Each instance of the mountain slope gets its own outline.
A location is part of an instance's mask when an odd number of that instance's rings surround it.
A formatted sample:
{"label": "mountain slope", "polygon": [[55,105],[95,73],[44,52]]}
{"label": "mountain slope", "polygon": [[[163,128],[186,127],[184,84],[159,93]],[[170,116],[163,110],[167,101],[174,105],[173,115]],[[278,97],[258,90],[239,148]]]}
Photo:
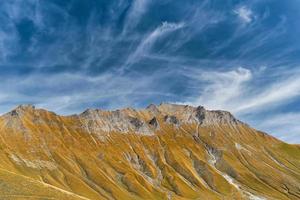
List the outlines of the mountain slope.
{"label": "mountain slope", "polygon": [[230,113],[223,111],[209,111],[204,108],[170,104],[162,104],[158,106],[152,105],[142,110],[136,110],[129,108],[115,111],[87,110],[79,115],[63,116],[28,105],[23,105],[0,117],[0,199],[96,199],[255,199],[300,199],[300,147],[284,143],[266,134],[254,129],[234,118]]}

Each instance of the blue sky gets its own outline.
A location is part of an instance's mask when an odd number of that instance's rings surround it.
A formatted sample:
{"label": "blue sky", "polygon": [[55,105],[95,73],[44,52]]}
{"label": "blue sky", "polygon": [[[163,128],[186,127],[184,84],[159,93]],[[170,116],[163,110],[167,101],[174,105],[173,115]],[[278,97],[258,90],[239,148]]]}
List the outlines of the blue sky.
{"label": "blue sky", "polygon": [[5,113],[17,105],[28,103],[64,114],[78,113],[89,107],[94,108],[113,109],[129,106],[140,108],[152,103],[171,102],[205,106],[210,109],[221,109],[228,110],[244,121],[279,138],[291,143],[300,143],[300,0],[253,0],[249,1],[231,0],[218,1],[212,0],[189,0],[183,1],[165,0],[40,0],[6,0],[0,4],[0,112]]}

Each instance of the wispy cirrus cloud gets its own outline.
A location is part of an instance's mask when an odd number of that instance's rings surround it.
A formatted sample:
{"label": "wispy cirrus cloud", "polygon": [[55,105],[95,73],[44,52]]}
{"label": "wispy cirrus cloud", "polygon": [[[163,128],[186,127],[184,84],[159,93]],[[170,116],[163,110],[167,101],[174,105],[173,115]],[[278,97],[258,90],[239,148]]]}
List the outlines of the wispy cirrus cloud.
{"label": "wispy cirrus cloud", "polygon": [[271,115],[266,117],[265,116],[263,120],[257,121],[257,127],[258,127],[262,130],[267,130],[275,136],[284,141],[287,141],[295,144],[299,144],[300,142],[300,137],[299,139],[300,131],[300,126],[298,122],[299,122],[300,118],[300,112],[292,113],[294,112],[284,112],[286,113],[282,113]]}
{"label": "wispy cirrus cloud", "polygon": [[[128,57],[124,65],[125,69],[132,64],[133,64],[139,61],[142,57],[147,55],[151,49],[152,47],[158,39],[166,35],[184,27],[184,23],[178,23],[162,22],[162,24],[156,28],[144,37],[142,38],[140,43],[138,44],[136,48]],[[121,70],[123,70],[122,67]]]}
{"label": "wispy cirrus cloud", "polygon": [[288,73],[278,79],[263,85],[258,85],[260,84],[255,82],[266,73],[270,73],[262,69],[263,70],[252,71],[246,68],[239,67],[228,71],[213,71],[193,70],[185,74],[190,78],[194,80],[192,85],[199,85],[197,97],[197,93],[192,101],[188,101],[187,103],[195,105],[204,105],[211,109],[222,109],[229,110],[237,114],[245,114],[257,111],[261,111],[284,104],[286,104],[291,100],[300,96],[300,73],[294,75],[294,72]]}
{"label": "wispy cirrus cloud", "polygon": [[[80,112],[88,108],[98,108],[113,109],[132,106],[138,107],[143,106],[145,102],[140,102],[139,99],[147,99],[151,103],[156,97],[165,98],[173,98],[176,96],[169,91],[169,86],[160,86],[161,80],[165,78],[165,74],[153,74],[150,76],[120,75],[110,72],[102,73],[96,76],[80,73],[63,72],[58,74],[48,74],[46,78],[45,75],[38,73],[27,75],[21,78],[17,77],[2,77],[2,82],[0,94],[0,109],[3,113],[8,111],[19,104],[29,103],[34,104],[39,107],[45,108],[63,114],[72,114]],[[156,90],[157,86],[162,89]]]}
{"label": "wispy cirrus cloud", "polygon": [[240,18],[242,22],[247,24],[252,22],[254,19],[254,14],[251,9],[245,6],[242,6],[234,10],[234,13]]}
{"label": "wispy cirrus cloud", "polygon": [[[228,103],[236,98],[240,97],[244,88],[245,83],[251,80],[252,74],[250,70],[240,67],[236,69],[229,71],[206,71],[195,69],[190,71],[186,71],[185,76],[193,80],[192,83],[195,91],[198,84],[198,94],[196,93],[193,100],[186,102],[187,104],[198,105],[204,105],[211,109],[223,109],[232,110],[233,107],[237,108],[236,105],[228,104]],[[230,108],[228,106],[234,106]]]}
{"label": "wispy cirrus cloud", "polygon": [[143,14],[147,11],[148,5],[149,7],[150,1],[148,0],[140,0],[138,1],[133,1],[129,9],[129,11],[125,20],[125,23],[123,33],[124,34],[128,33],[129,30],[133,28],[139,23],[142,18]]}
{"label": "wispy cirrus cloud", "polygon": [[[212,109],[225,109],[233,112],[256,127],[273,131],[268,121],[273,116],[285,115],[296,118],[299,108],[299,60],[300,44],[298,38],[300,27],[296,19],[300,17],[297,7],[292,1],[227,1],[223,5],[215,1],[168,1],[148,0],[130,1],[124,0],[98,1],[94,0],[86,1],[12,0],[2,2],[0,9],[0,74],[1,81],[0,92],[0,112],[5,112],[19,103],[33,103],[63,114],[79,112],[88,107],[115,108],[125,106],[141,107],[150,103],[158,103],[162,101],[184,102],[196,105],[204,105]],[[297,130],[296,124],[286,124],[292,130]]]}

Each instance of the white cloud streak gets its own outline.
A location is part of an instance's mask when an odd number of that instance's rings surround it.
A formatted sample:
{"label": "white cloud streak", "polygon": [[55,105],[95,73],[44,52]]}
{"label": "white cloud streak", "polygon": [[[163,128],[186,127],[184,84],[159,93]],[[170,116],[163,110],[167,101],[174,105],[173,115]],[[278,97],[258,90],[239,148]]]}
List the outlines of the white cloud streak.
{"label": "white cloud streak", "polygon": [[[241,95],[243,84],[251,79],[252,75],[250,71],[247,69],[242,68],[238,68],[238,69],[230,71],[223,72],[209,71],[195,70],[191,71],[188,75],[189,78],[196,79],[197,84],[198,84],[201,85],[199,89],[200,94],[192,101],[187,104],[200,105],[204,105],[211,109],[228,109],[228,102]],[[199,81],[204,83],[203,84],[199,84]]]}
{"label": "white cloud streak", "polygon": [[[184,27],[184,23],[174,23],[164,22],[154,30],[147,35],[143,38],[142,38],[140,43],[139,44],[133,52],[128,58],[124,65],[124,67],[125,69],[132,64],[137,62],[142,58],[140,57],[146,56],[149,51],[158,39],[168,34]],[[124,70],[122,67],[121,70]]]}
{"label": "white cloud streak", "polygon": [[273,106],[276,106],[287,103],[294,98],[299,97],[300,95],[300,76],[296,76],[294,77],[288,78],[287,80],[279,81],[278,83],[274,83],[258,93],[258,94],[253,95],[249,100],[247,100],[235,110],[238,112],[246,112],[250,110],[261,109],[267,109]]}
{"label": "white cloud streak", "polygon": [[300,144],[300,123],[299,125],[300,117],[300,113],[298,112],[296,113],[281,113],[266,117],[264,119],[257,123],[257,128],[259,128],[263,130],[267,130],[275,136],[282,140],[292,143],[296,144]]}
{"label": "white cloud streak", "polygon": [[[112,73],[108,72],[96,76],[92,76],[76,73],[64,73],[48,75],[34,74],[20,78],[19,77],[3,79],[1,84],[0,99],[0,111],[6,111],[11,110],[16,104],[31,103],[41,107],[63,114],[77,113],[88,107],[95,105],[104,104],[106,108],[117,108],[136,105],[137,99],[144,98],[150,98],[154,96],[162,96],[166,97],[174,95],[164,92],[155,90],[159,79],[164,75],[155,74],[152,76],[141,76],[137,77],[123,76],[119,76]],[[35,91],[33,95],[29,94],[33,91]]]}
{"label": "white cloud streak", "polygon": [[235,10],[234,11],[235,14],[238,15],[238,16],[241,20],[243,23],[247,24],[252,22],[254,18],[252,10],[246,7],[247,6],[243,6],[241,7],[240,7]]}
{"label": "white cloud streak", "polygon": [[132,2],[134,3],[132,4],[128,14],[126,18],[125,25],[124,24],[123,36],[125,33],[126,35],[128,31],[133,28],[140,22],[141,18],[143,15],[147,10],[148,6],[149,6],[150,2],[149,0],[137,0]]}
{"label": "white cloud streak", "polygon": [[233,70],[227,71],[205,71],[201,70],[191,71],[187,76],[194,79],[197,84],[201,82],[198,95],[192,101],[186,102],[195,105],[204,105],[212,109],[222,109],[229,110],[237,114],[246,114],[255,111],[261,111],[286,103],[295,98],[300,96],[300,74],[288,75],[280,80],[277,80],[265,86],[260,86],[254,83],[260,73],[267,73],[265,70],[259,71],[255,74],[249,69],[239,67]]}

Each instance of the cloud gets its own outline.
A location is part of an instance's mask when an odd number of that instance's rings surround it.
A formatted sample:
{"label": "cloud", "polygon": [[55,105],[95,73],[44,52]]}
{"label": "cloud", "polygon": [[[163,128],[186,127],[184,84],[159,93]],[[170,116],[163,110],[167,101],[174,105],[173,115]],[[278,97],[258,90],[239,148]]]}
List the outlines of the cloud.
{"label": "cloud", "polygon": [[196,94],[192,101],[184,102],[195,105],[204,105],[212,109],[220,109],[229,110],[237,114],[246,114],[256,112],[258,112],[287,103],[292,100],[300,96],[300,74],[286,74],[285,77],[278,78],[268,84],[262,85],[255,82],[258,79],[268,73],[265,67],[261,68],[263,70],[258,70],[254,72],[245,68],[239,67],[229,71],[212,71],[194,70],[187,73],[187,76],[193,80],[194,84],[198,84],[198,97]]}
{"label": "cloud", "polygon": [[[149,51],[158,39],[169,34],[174,31],[175,31],[184,27],[184,23],[177,23],[163,22],[163,23],[141,39],[135,50],[130,54],[127,60],[124,65],[125,69],[132,64],[133,64],[139,61],[141,57],[146,56]],[[121,70],[125,70],[123,69],[121,68]]]}
{"label": "cloud", "polygon": [[[292,12],[286,9],[288,1],[282,1],[275,4],[263,1],[251,1],[241,4],[237,2],[228,2],[221,6],[216,1],[166,1],[162,2],[146,0],[126,1],[70,1],[64,2],[32,0],[24,1],[12,0],[3,2],[0,7],[0,68],[0,112],[6,112],[19,103],[32,103],[62,113],[78,112],[88,107],[118,108],[124,106],[134,106],[139,107],[149,103],[159,103],[159,101],[176,101],[197,105],[201,104],[211,109],[225,109],[233,112],[243,119],[254,121],[253,125],[269,130],[268,126],[263,126],[258,122],[268,120],[262,117],[267,113],[276,116],[282,114],[277,110],[283,110],[299,100],[300,73],[299,68],[299,43],[297,39],[300,31],[299,26],[292,19],[299,19],[299,12]],[[30,38],[25,45],[19,41],[29,33]],[[18,29],[18,25],[25,21],[30,23]],[[291,131],[295,124],[287,124]],[[297,113],[290,108],[289,112]],[[247,118],[248,114],[255,117]]]}
{"label": "cloud", "polygon": [[188,78],[192,79],[193,85],[198,85],[198,96],[195,96],[193,100],[186,102],[187,104],[198,105],[203,105],[211,109],[223,109],[232,110],[238,105],[232,105],[232,103],[228,104],[242,95],[245,83],[252,79],[252,74],[250,70],[241,67],[237,67],[239,68],[233,70],[227,71],[205,71],[196,69],[188,72],[186,74]]}
{"label": "cloud", "polygon": [[[29,103],[34,104],[39,107],[45,108],[63,114],[70,114],[80,112],[87,108],[100,106],[110,109],[114,109],[129,106],[140,106],[153,101],[151,99],[161,97],[174,97],[174,94],[168,92],[168,85],[165,91],[162,90],[164,87],[159,85],[166,74],[152,74],[151,76],[137,75],[130,75],[122,76],[111,72],[107,72],[94,76],[80,73],[62,72],[63,73],[49,74],[33,73],[27,76],[19,77],[2,78],[0,96],[0,111],[6,112],[19,104]],[[150,99],[147,103],[139,100],[141,99]],[[157,87],[161,87],[162,89],[156,90]]]}
{"label": "cloud", "polygon": [[277,82],[273,83],[257,93],[253,95],[236,109],[237,112],[246,112],[250,110],[261,109],[266,109],[271,107],[280,105],[288,103],[292,99],[300,96],[300,77],[298,74],[297,76],[290,77],[290,78],[286,77],[286,80],[280,80]]}
{"label": "cloud", "polygon": [[262,130],[265,130],[271,133],[280,139],[291,143],[298,144],[300,143],[300,123],[299,125],[300,118],[300,114],[299,112],[293,113],[294,112],[290,113],[283,112],[285,113],[281,113],[267,116],[262,120],[258,120],[256,124],[256,127]]}
{"label": "cloud", "polygon": [[148,7],[150,3],[149,0],[140,0],[136,1],[133,1],[133,2],[130,7],[129,11],[125,20],[125,23],[123,33],[124,34],[128,33],[128,31],[136,26],[140,21],[143,15],[147,10]]}
{"label": "cloud", "polygon": [[242,21],[243,23],[247,24],[252,22],[254,18],[254,16],[252,10],[246,7],[246,6],[242,6],[238,8],[233,11]]}

